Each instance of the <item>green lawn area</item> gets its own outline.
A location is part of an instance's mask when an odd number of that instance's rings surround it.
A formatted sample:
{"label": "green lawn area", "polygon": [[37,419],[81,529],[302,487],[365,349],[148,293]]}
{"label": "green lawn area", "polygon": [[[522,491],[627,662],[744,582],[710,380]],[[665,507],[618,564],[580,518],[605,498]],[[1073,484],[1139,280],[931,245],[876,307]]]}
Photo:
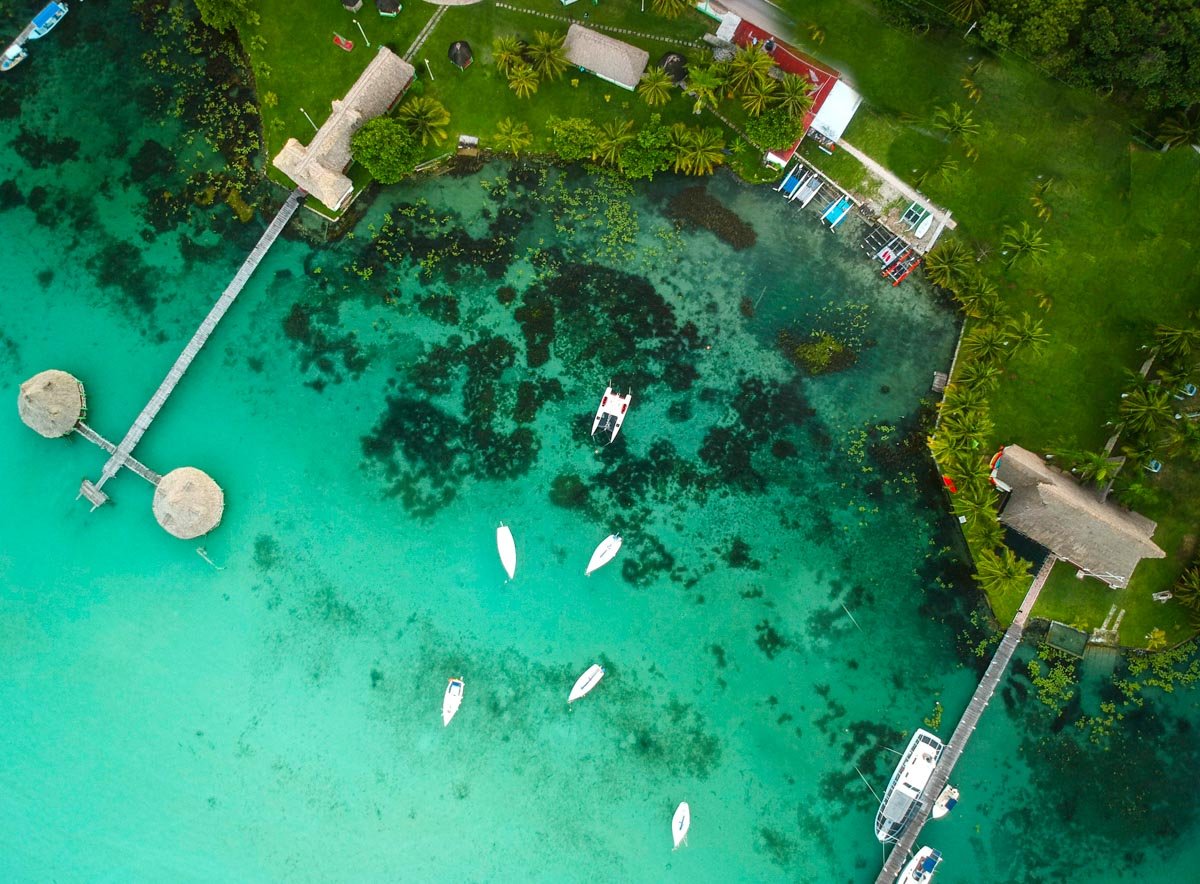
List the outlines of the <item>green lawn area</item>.
{"label": "green lawn area", "polygon": [[[1200,251],[1193,233],[1200,199],[1200,157],[1193,152],[1152,153],[1135,144],[1121,110],[1091,94],[1055,83],[1019,61],[996,58],[956,34],[918,36],[882,23],[869,3],[838,0],[780,0],[779,6],[796,20],[795,43],[820,57],[830,59],[852,78],[868,100],[845,134],[849,140],[954,212],[960,223],[958,235],[973,243],[990,243],[997,253],[1004,226],[1026,221],[1043,229],[1050,248],[1041,263],[1007,270],[994,258],[987,265],[1015,312],[1041,316],[1052,341],[1040,354],[1023,353],[1008,363],[1005,381],[990,402],[997,444],[1014,442],[1038,452],[1060,447],[1099,449],[1110,434],[1128,371],[1139,367],[1156,324],[1187,325],[1199,303]],[[1162,627],[1173,643],[1193,632],[1178,606],[1151,602],[1152,592],[1169,588],[1194,552],[1200,517],[1200,472],[1194,462],[1178,459],[1148,481],[1156,494],[1140,511],[1160,524],[1154,538],[1169,557],[1140,564],[1128,589],[1116,593],[1094,580],[1077,581],[1070,565],[1058,566],[1040,600],[1036,614],[1089,628],[1100,625],[1112,604],[1128,610],[1121,631],[1123,643],[1140,646],[1151,627]],[[957,103],[972,110],[980,129],[977,161],[950,146],[931,124],[935,109]],[[829,174],[851,186],[862,184],[865,172],[852,158],[808,152]],[[1030,202],[1035,181],[1054,179],[1048,200],[1053,217],[1039,221]],[[982,60],[974,79],[984,95],[972,103],[959,79]],[[1003,622],[1010,620],[1020,599],[993,598],[994,611]],[[945,175],[929,174],[947,156],[959,164]],[[824,33],[820,46],[810,43],[813,24]]]}

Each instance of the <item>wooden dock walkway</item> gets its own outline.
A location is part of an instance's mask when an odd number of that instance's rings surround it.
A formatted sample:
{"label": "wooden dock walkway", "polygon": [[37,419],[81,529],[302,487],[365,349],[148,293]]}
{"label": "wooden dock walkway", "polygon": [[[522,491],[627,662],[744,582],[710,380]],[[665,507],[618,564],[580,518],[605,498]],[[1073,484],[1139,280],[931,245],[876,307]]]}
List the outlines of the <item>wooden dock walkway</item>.
{"label": "wooden dock walkway", "polygon": [[920,799],[914,815],[893,848],[876,880],[876,884],[893,884],[910,856],[938,796],[946,785],[968,741],[1007,669],[1013,655],[1019,644],[1030,613],[1057,559],[1054,555],[1050,555],[1039,570],[1012,623],[1004,635],[982,679],[945,748]]}
{"label": "wooden dock walkway", "polygon": [[214,330],[307,194],[298,187],[287,199],[247,257],[238,271],[178,357],[159,387],[104,465],[100,478],[94,483],[84,482],[89,491],[85,494],[96,505],[103,501],[102,486],[124,466],[130,466],[131,453]]}
{"label": "wooden dock walkway", "polygon": [[[80,421],[73,429],[81,436],[111,454],[116,452],[117,446],[99,434],[84,422]],[[161,480],[161,475],[150,469],[130,455],[126,455],[125,466],[138,475],[156,487]]]}

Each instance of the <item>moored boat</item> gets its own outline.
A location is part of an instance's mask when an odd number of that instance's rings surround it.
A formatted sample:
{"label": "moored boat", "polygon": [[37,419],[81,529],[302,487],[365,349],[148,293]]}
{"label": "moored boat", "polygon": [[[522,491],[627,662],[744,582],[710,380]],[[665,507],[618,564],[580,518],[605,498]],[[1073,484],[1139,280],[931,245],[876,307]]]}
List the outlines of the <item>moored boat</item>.
{"label": "moored boat", "polygon": [[903,869],[897,879],[896,884],[926,884],[932,877],[942,859],[940,852],[931,847],[926,846],[921,848]]}
{"label": "moored boat", "polygon": [[875,823],[876,838],[883,843],[894,841],[911,819],[920,805],[920,799],[945,746],[938,737],[922,729],[917,729],[894,772],[882,799]]}
{"label": "moored boat", "polygon": [[956,806],[959,796],[959,790],[952,786],[947,784],[936,800],[931,815],[933,819],[940,819],[944,817]]}
{"label": "moored boat", "polygon": [[0,71],[7,71],[12,69],[27,57],[28,53],[19,43],[14,42],[7,47],[0,59]]}
{"label": "moored boat", "polygon": [[604,438],[605,444],[611,443],[618,435],[632,397],[632,392],[622,396],[610,387],[606,387],[605,393],[597,410],[593,423],[591,434],[593,439],[599,431]]}
{"label": "moored boat", "polygon": [[568,701],[569,704],[584,696],[592,690],[605,674],[605,670],[598,664],[593,664],[577,679],[570,693]]}
{"label": "moored boat", "polygon": [[679,804],[673,816],[672,825],[672,830],[674,845],[673,849],[677,849],[682,843],[686,845],[686,838],[690,825],[690,808],[687,802],[685,801]]}
{"label": "moored boat", "polygon": [[614,558],[621,546],[622,540],[619,534],[612,534],[599,544],[593,553],[585,572],[585,576],[589,576],[593,572],[606,564]]}
{"label": "moored boat", "polygon": [[444,726],[448,725],[457,712],[462,702],[465,684],[461,678],[450,678],[444,695],[442,713]]}
{"label": "moored boat", "polygon": [[517,558],[514,539],[510,529],[502,523],[497,529],[496,536],[497,547],[502,564],[510,579],[514,578]]}
{"label": "moored boat", "polygon": [[47,34],[64,18],[68,11],[67,4],[59,2],[50,2],[32,19],[32,30],[29,35],[29,39],[39,39]]}

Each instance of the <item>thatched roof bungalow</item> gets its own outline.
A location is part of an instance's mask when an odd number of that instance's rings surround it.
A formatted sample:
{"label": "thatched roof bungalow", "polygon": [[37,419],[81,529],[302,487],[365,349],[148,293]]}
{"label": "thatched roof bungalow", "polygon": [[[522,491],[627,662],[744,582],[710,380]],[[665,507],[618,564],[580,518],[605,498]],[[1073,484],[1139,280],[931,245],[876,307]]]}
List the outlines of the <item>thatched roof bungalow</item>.
{"label": "thatched roof bungalow", "polygon": [[567,58],[573,65],[591,72],[602,79],[629,90],[634,90],[649,63],[649,52],[576,24],[569,27],[563,46]]}
{"label": "thatched roof bungalow", "polygon": [[1144,558],[1163,558],[1166,554],[1151,539],[1156,527],[1155,521],[1101,499],[1096,491],[1082,486],[1069,475],[1049,465],[1035,454],[1015,445],[1005,447],[994,467],[993,480],[997,488],[1008,494],[999,515],[1002,523],[1113,587],[1125,587],[1139,561]]}
{"label": "thatched roof bungalow", "polygon": [[191,539],[209,532],[218,525],[223,514],[224,495],[222,490],[211,477],[199,470],[191,467],[180,467],[163,476],[158,485],[152,503],[153,512],[160,525],[171,534],[182,539]]}
{"label": "thatched roof bungalow", "polygon": [[274,165],[331,210],[338,211],[346,205],[353,190],[352,181],[343,173],[351,161],[350,138],[366,122],[387,112],[397,101],[412,80],[415,72],[410,64],[385,47],[380,47],[377,54],[343,99],[332,101],[332,113],[306,147],[293,137],[273,160]]}
{"label": "thatched roof bungalow", "polygon": [[58,438],[69,434],[81,418],[85,416],[85,402],[82,384],[69,373],[58,370],[47,370],[35,375],[20,386],[18,397],[18,412],[22,421],[34,431],[47,438]]}

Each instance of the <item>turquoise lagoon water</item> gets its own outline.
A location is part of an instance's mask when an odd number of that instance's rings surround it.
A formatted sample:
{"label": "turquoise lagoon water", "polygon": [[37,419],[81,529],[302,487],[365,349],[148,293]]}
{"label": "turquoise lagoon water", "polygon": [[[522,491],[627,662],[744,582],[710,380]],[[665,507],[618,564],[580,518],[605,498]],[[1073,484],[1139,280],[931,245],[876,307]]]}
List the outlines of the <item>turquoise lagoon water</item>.
{"label": "turquoise lagoon water", "polygon": [[[833,236],[773,194],[720,176],[700,186],[753,227],[756,243],[740,249],[670,216],[690,182],[666,178],[627,196],[593,177],[491,165],[478,172],[415,183],[382,194],[347,238],[326,246],[290,236],[277,244],[137,450],[159,472],[190,464],[213,474],[228,495],[224,523],[200,545],[171,539],[152,520],[150,486],[126,472],[108,485],[114,502],[93,514],[75,496],[80,478],[98,474],[102,453],[79,439],[41,440],[10,414],[0,425],[8,504],[0,512],[0,702],[6,713],[0,784],[0,870],[5,880],[872,881],[882,854],[870,831],[876,804],[859,773],[880,790],[907,735],[941,700],[947,737],[977,678],[975,603],[915,422],[932,373],[949,363],[956,320],[919,285],[886,286],[855,247],[851,228]],[[11,404],[21,380],[49,366],[73,371],[88,388],[90,424],[120,437],[264,225],[238,225],[223,207],[168,216],[156,196],[179,186],[193,149],[159,117],[143,76],[105,55],[133,25],[74,18],[0,87],[1,368]],[[1103,750],[1044,714],[1019,666],[986,716],[957,773],[962,807],[926,834],[947,856],[940,881],[1184,880],[1199,860],[1191,779],[1198,757],[1195,696],[1156,698]],[[777,338],[823,329],[855,344],[857,364],[828,376],[803,377],[781,356]],[[591,414],[607,381],[634,387],[633,405],[618,443],[599,450],[586,436]],[[512,525],[520,558],[516,580],[505,582],[493,545],[498,521]],[[626,536],[619,558],[588,579],[582,571],[593,546],[614,529]],[[596,660],[609,672],[594,693],[568,711],[565,697],[575,677]],[[466,701],[450,728],[440,726],[440,696],[450,675],[466,679]],[[693,807],[689,848],[672,854],[668,821],[679,800]]]}

